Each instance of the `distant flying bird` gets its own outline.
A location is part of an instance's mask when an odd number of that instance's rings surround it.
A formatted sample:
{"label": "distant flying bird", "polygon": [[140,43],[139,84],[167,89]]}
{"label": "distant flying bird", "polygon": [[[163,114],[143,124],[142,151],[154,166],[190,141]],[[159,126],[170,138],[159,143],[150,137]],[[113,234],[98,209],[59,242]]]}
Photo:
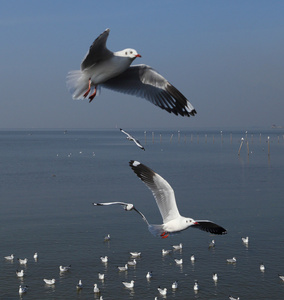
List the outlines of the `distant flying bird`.
{"label": "distant flying bird", "polygon": [[216,282],[218,281],[218,277],[217,273],[213,273],[212,279]]}
{"label": "distant flying bird", "polygon": [[35,252],[33,257],[36,262],[38,258],[38,253],[36,252]]}
{"label": "distant flying bird", "polygon": [[152,68],[146,65],[141,65],[129,66],[138,57],[142,57],[136,50],[128,48],[117,52],[113,52],[106,48],[106,44],[110,29],[106,29],[100,36],[96,38],[82,62],[80,70],[70,71],[67,76],[67,86],[72,95],[73,99],[83,99],[88,97],[90,103],[96,95],[98,89],[102,87],[126,94],[134,95],[145,99],[149,101],[170,113],[177,115],[186,116],[195,115],[196,111],[190,102],[186,99],[184,95],[168,82],[165,78]]}
{"label": "distant flying bird", "polygon": [[124,210],[129,211],[133,210],[137,212],[148,225],[149,225],[148,221],[147,220],[143,214],[138,210],[136,209],[132,203],[118,202],[107,202],[103,203],[93,203],[94,206],[104,206],[115,205],[119,205],[123,206]]}
{"label": "distant flying bird", "polygon": [[206,220],[195,220],[191,218],[187,218],[180,215],[176,203],[174,192],[172,188],[166,180],[152,170],[146,166],[137,161],[130,160],[129,165],[135,173],[146,185],[152,192],[157,204],[163,219],[163,224],[159,225],[148,225],[149,231],[155,235],[159,235],[163,238],[167,238],[171,234],[179,232],[184,230],[189,227],[196,228],[209,232],[213,234],[227,234],[226,230],[222,227],[210,221]]}
{"label": "distant flying bird", "polygon": [[105,274],[99,273],[98,272],[98,277],[100,280],[104,280]]}
{"label": "distant flying bird", "polygon": [[193,255],[192,254],[190,258],[193,263],[195,260],[195,256]]}
{"label": "distant flying bird", "polygon": [[246,238],[242,238],[242,242],[247,245],[249,242],[249,237],[247,236]]}
{"label": "distant flying bird", "polygon": [[136,139],[131,135],[122,129],[120,127],[120,131],[123,133],[127,136],[126,138],[131,141],[132,141],[141,149],[145,151],[145,149],[141,144],[139,141],[139,140]]}

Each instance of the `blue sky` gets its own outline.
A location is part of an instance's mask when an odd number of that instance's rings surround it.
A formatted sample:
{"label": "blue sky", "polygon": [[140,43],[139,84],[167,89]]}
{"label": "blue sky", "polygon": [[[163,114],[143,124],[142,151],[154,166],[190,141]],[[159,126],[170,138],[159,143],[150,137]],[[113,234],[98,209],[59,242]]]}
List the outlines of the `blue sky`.
{"label": "blue sky", "polygon": [[[269,128],[273,124],[284,126],[284,64],[283,60],[284,38],[284,1],[267,0],[243,1],[216,0],[192,1],[62,1],[27,0],[23,1],[1,1],[0,20],[0,74],[1,78],[0,121],[0,129],[19,128],[112,128],[116,126],[124,128],[179,128],[220,127],[224,128],[236,127],[249,128],[256,126]],[[102,93],[90,104],[86,101],[73,101],[66,88],[66,75],[69,70],[79,69],[81,62],[93,40],[107,28],[111,29],[107,45],[110,50],[117,51],[129,47],[136,49],[143,56],[134,62],[148,64],[157,70],[185,95],[197,110],[197,116],[188,118],[175,116],[164,111],[143,99],[102,89]]]}

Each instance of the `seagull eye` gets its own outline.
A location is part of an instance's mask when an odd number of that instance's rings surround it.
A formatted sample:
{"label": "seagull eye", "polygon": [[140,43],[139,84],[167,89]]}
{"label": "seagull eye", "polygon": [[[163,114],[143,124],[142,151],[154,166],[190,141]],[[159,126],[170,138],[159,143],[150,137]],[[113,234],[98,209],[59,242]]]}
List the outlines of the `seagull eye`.
{"label": "seagull eye", "polygon": [[127,52],[125,52],[125,55],[127,55]]}

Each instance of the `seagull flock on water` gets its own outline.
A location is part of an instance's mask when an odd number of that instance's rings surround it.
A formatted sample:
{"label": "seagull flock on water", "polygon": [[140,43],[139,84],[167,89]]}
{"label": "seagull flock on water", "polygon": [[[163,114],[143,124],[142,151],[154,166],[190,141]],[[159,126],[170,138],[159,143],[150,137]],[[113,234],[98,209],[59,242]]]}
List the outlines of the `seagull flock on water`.
{"label": "seagull flock on water", "polygon": [[[73,99],[83,99],[88,98],[90,102],[95,98],[101,87],[146,99],[155,105],[168,112],[177,115],[190,117],[196,115],[196,110],[183,94],[153,68],[144,64],[131,65],[133,61],[142,56],[134,49],[129,48],[116,52],[112,52],[105,46],[111,29],[106,29],[103,33],[98,36],[92,44],[82,62],[80,70],[70,71],[67,76],[67,86],[72,95]],[[178,209],[173,188],[165,179],[145,165],[136,160],[132,160],[128,163],[133,171],[152,192],[162,218],[162,224],[150,224],[143,213],[131,203],[121,202],[92,203],[96,206],[120,205],[127,211],[134,211],[140,215],[153,235],[164,239],[173,234],[181,232],[188,228],[196,228],[217,235],[223,235],[227,233],[226,229],[209,220],[200,220],[182,216]],[[136,267],[137,261],[141,256],[141,252],[130,252],[131,258],[126,264],[117,267],[118,272],[127,272],[129,267]],[[129,141],[133,141],[139,148],[145,151],[144,146],[135,138],[124,130],[120,129]],[[177,250],[182,251],[183,247],[181,242],[170,250],[162,249],[162,255],[168,255]],[[135,279],[128,282],[123,281],[122,285],[127,289],[133,289],[135,285]],[[160,296],[167,296],[168,288],[158,286],[157,290]],[[71,269],[71,265],[67,266],[60,265],[58,270],[62,273],[68,273]],[[43,282],[47,285],[56,285],[56,279],[44,278]],[[23,279],[26,275],[25,270],[16,270],[16,276]],[[29,286],[19,285],[19,295],[27,292]],[[95,294],[101,293],[98,283],[94,283],[92,288]],[[75,286],[78,291],[84,288],[81,278]],[[19,264],[24,266],[29,262],[27,258],[22,259],[18,258]],[[195,279],[193,287],[194,292],[199,292],[199,284]],[[103,264],[108,264],[108,256],[103,256],[99,258]],[[152,271],[148,271],[145,278],[150,281],[154,275]],[[237,258],[227,258],[227,263],[236,264]],[[105,281],[105,274],[98,272],[98,280]],[[179,285],[176,279],[171,286],[173,290],[178,289]],[[184,259],[173,259],[177,265],[183,265]],[[8,261],[14,262],[14,254],[4,257]],[[219,280],[217,273],[213,273],[212,279],[215,283]],[[249,237],[241,238],[246,246],[249,242]],[[208,248],[215,248],[215,241],[211,240]],[[104,239],[105,243],[110,241],[110,233]],[[195,263],[195,255],[190,255],[191,262]],[[259,269],[265,272],[265,267],[262,262]],[[38,254],[34,253],[34,261],[38,260]],[[280,279],[284,281],[284,276],[278,275]],[[229,296],[230,300],[239,299],[233,297]],[[104,299],[101,295],[99,299]]]}
{"label": "seagull flock on water", "polygon": [[[124,266],[118,266],[117,269],[118,272],[126,272],[131,268],[135,268],[138,263],[135,259],[140,259],[143,252],[131,251],[129,253],[131,260],[128,260]],[[77,284],[74,284],[74,289],[76,288],[79,293],[83,288],[88,289],[92,288],[95,295],[99,295],[98,299],[103,300],[103,296],[101,294],[100,284],[94,283],[92,287],[84,286],[81,279],[79,279]],[[20,271],[16,270],[16,276],[21,279],[21,283],[18,291],[20,295],[24,294],[28,292],[29,286],[22,284],[22,278],[26,276],[24,270]],[[180,243],[176,245],[172,245],[172,249],[168,250],[162,249],[162,256],[173,253],[177,252],[182,253],[184,244]],[[129,282],[125,281],[122,282],[122,286],[126,289],[134,290],[136,281],[132,279]],[[50,286],[55,287],[56,283],[56,279],[54,278],[48,279],[43,277],[43,281],[46,286]],[[169,287],[164,287],[158,286],[157,291],[160,296],[166,296],[169,290]],[[68,273],[71,269],[71,265],[65,266],[59,265],[59,273]],[[199,281],[195,279],[192,287],[195,293],[199,293],[200,287],[198,282]],[[180,287],[178,280],[174,280],[171,285],[171,289],[174,291],[181,288]],[[145,275],[146,281],[151,281],[155,275],[152,271],[148,271]],[[104,273],[98,272],[98,278],[103,284],[105,280],[109,280],[107,279]],[[213,273],[212,279],[216,286],[219,279],[218,273]],[[236,257],[226,259],[228,264],[236,264],[237,260]],[[183,265],[183,258],[178,259],[174,258],[170,258],[178,265]],[[102,263],[107,264],[109,261],[107,256],[101,256],[100,259]],[[5,260],[13,262],[14,258],[14,254],[4,257]],[[193,266],[195,262],[195,256],[191,254],[190,259]],[[265,266],[261,262],[260,267],[261,272],[265,272]],[[234,297],[229,294],[229,299],[234,300],[241,299],[238,297]],[[284,282],[284,275],[278,274],[278,278]],[[37,262],[38,255],[36,255],[35,262]],[[157,295],[154,299],[158,299]],[[214,242],[214,248],[215,246],[215,240]],[[211,241],[209,245],[213,242]],[[18,260],[20,265],[19,258]],[[109,234],[106,236],[110,236]]]}

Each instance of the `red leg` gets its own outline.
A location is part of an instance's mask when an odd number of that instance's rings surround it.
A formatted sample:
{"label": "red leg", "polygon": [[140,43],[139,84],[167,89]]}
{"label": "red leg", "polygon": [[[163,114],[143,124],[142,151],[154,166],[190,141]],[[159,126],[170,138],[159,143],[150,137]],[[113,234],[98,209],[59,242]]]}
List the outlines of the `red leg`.
{"label": "red leg", "polygon": [[163,239],[168,237],[169,235],[169,233],[165,232],[164,231],[161,235],[161,236]]}
{"label": "red leg", "polygon": [[93,94],[89,96],[89,103],[95,98],[96,94],[97,91],[96,86],[95,86]]}
{"label": "red leg", "polygon": [[89,79],[89,84],[88,89],[83,96],[85,98],[86,98],[90,91],[91,87],[91,79]]}

